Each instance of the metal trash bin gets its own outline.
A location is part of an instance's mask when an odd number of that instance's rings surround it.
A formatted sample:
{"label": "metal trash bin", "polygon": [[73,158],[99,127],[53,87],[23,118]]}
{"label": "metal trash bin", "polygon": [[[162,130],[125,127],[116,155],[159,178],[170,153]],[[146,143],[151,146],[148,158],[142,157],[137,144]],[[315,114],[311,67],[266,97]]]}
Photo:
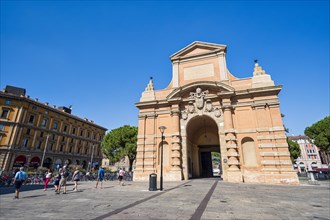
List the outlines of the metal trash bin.
{"label": "metal trash bin", "polygon": [[149,191],[156,191],[157,189],[157,174],[153,173],[149,175]]}

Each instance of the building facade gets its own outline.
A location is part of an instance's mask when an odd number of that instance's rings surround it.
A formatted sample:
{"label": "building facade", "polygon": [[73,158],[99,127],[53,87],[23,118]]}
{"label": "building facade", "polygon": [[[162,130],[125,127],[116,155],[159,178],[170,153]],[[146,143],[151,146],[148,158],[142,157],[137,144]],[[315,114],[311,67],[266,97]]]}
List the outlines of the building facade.
{"label": "building facade", "polygon": [[[281,90],[282,86],[275,85],[270,77],[256,61],[252,77],[240,79],[231,74],[227,68],[226,59],[227,46],[223,45],[200,42],[194,42],[171,56],[172,66],[172,80],[167,88],[160,90],[154,90],[152,78],[136,106],[139,110],[138,121],[138,136],[136,166],[134,174],[134,180],[141,181],[147,181],[151,173],[157,173],[159,178],[163,166],[163,177],[165,181],[175,181],[212,176],[212,169],[211,152],[220,152],[221,158],[222,180],[230,182],[247,182],[289,184],[300,184],[297,176],[293,169],[280,111],[278,95]],[[160,126],[166,126],[163,141]]]}
{"label": "building facade", "polygon": [[315,168],[320,168],[324,167],[327,168],[327,165],[322,166],[321,158],[320,157],[319,150],[310,140],[307,136],[303,136],[299,135],[300,136],[293,136],[287,137],[291,140],[299,144],[300,149],[301,153],[299,157],[296,159],[295,168],[298,172],[302,173],[306,172]]}
{"label": "building facade", "polygon": [[51,106],[47,103],[42,103],[25,95],[25,89],[15,87],[7,86],[0,94],[0,170],[9,171],[23,165],[30,167],[38,167],[41,165],[45,167],[54,168],[62,166],[65,164],[81,165],[85,170],[90,164],[91,159],[94,164],[101,164],[102,159],[101,146],[101,141],[107,129],[102,127],[87,119],[83,119],[71,114],[71,108]]}
{"label": "building facade", "polygon": [[[102,166],[106,169],[112,171],[117,171],[121,168],[127,170],[125,171],[129,171],[129,159],[126,155],[125,158],[121,159],[119,162],[113,163],[110,162],[109,159],[105,158],[103,158],[102,162]],[[134,161],[132,166],[132,170],[136,169],[135,168],[135,161]]]}

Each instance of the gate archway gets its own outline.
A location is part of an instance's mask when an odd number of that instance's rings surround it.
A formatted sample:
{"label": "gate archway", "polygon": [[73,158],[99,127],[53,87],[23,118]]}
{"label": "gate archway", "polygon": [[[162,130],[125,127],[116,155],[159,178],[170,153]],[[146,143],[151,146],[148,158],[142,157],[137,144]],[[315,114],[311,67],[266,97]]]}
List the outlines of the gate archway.
{"label": "gate archway", "polygon": [[[292,167],[279,106],[278,95],[282,87],[275,84],[270,75],[256,62],[251,77],[240,79],[231,74],[227,67],[226,60],[226,45],[212,44],[205,42],[194,42],[171,56],[172,66],[172,80],[166,89],[156,90],[151,78],[139,101],[136,105],[139,109],[138,119],[137,164],[134,174],[134,180],[147,181],[151,173],[159,171],[155,162],[158,146],[163,137],[156,127],[163,126],[167,127],[165,134],[165,141],[169,142],[170,164],[164,168],[164,180],[171,181],[185,180],[195,177],[211,176],[210,154],[221,152],[222,174],[223,181],[234,182],[249,182],[287,184],[298,184],[299,180]],[[242,140],[246,137],[251,138]]]}
{"label": "gate archway", "polygon": [[51,168],[52,166],[52,159],[51,158],[47,158],[44,160],[43,167]]}
{"label": "gate archway", "polygon": [[220,162],[220,155],[218,160],[214,160],[214,153],[221,154],[220,149],[220,145],[218,127],[215,121],[211,117],[204,115],[201,116],[197,116],[191,119],[188,123],[186,128],[187,140],[186,139],[187,147],[187,152],[188,174],[189,178],[198,178],[213,177],[213,169],[218,169],[221,167]]}

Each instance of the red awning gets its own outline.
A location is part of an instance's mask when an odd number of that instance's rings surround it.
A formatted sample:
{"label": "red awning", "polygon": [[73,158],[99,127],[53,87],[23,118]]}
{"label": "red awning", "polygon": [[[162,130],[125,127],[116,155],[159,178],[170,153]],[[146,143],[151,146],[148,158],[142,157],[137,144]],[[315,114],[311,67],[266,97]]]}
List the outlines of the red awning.
{"label": "red awning", "polygon": [[31,163],[40,163],[41,161],[39,157],[33,157],[30,162]]}
{"label": "red awning", "polygon": [[17,157],[16,158],[14,162],[15,163],[26,163],[26,157],[23,155],[21,155]]}
{"label": "red awning", "polygon": [[330,168],[313,168],[313,171],[330,171]]}

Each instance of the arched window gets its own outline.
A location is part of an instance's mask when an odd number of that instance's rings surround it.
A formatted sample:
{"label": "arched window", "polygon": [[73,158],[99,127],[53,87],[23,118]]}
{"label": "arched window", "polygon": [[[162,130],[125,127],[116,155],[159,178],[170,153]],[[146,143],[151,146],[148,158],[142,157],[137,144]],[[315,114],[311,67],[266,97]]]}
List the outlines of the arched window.
{"label": "arched window", "polygon": [[318,168],[318,166],[316,162],[312,162],[311,164],[311,168],[314,169],[314,168]]}
{"label": "arched window", "polygon": [[256,153],[255,144],[253,139],[249,137],[247,137],[242,139],[242,147],[243,155],[244,165],[249,166],[255,166],[258,164],[257,161]]}

